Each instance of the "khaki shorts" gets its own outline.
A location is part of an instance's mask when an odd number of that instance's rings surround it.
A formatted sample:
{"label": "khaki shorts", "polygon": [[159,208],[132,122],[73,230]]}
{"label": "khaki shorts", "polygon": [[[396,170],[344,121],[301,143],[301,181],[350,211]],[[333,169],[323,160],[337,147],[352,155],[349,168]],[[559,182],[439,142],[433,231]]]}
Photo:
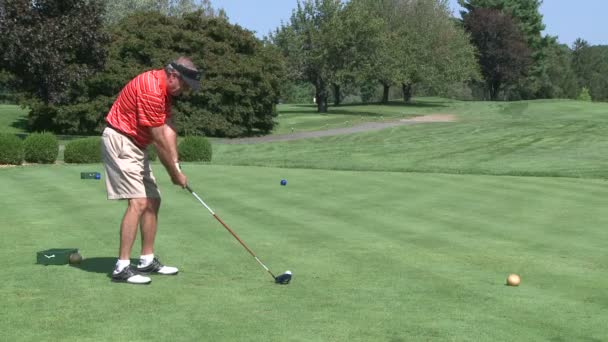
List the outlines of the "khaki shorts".
{"label": "khaki shorts", "polygon": [[107,190],[107,199],[153,198],[160,198],[160,193],[150,166],[147,151],[141,149],[136,145],[126,136],[107,126],[103,132],[102,137],[101,150],[106,173],[105,181]]}

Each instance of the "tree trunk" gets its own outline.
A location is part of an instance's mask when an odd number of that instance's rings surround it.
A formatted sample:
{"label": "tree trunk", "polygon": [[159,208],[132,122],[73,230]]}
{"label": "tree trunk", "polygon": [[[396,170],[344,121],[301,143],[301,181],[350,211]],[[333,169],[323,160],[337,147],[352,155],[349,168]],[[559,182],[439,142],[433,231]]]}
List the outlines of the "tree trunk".
{"label": "tree trunk", "polygon": [[334,104],[338,107],[341,103],[340,89],[340,85],[335,83],[333,84],[334,98]]}
{"label": "tree trunk", "polygon": [[412,84],[410,83],[402,83],[402,87],[403,99],[405,103],[411,103],[412,93]]}
{"label": "tree trunk", "polygon": [[317,109],[319,113],[327,113],[327,98],[328,96],[325,82],[321,79],[319,78],[316,82],[315,86],[316,96],[315,94],[316,98]]}
{"label": "tree trunk", "polygon": [[497,101],[498,99],[499,92],[500,86],[500,82],[494,81],[489,83],[490,101]]}
{"label": "tree trunk", "polygon": [[388,104],[389,100],[389,95],[390,85],[383,83],[382,82],[383,88],[383,92],[382,103],[384,104]]}

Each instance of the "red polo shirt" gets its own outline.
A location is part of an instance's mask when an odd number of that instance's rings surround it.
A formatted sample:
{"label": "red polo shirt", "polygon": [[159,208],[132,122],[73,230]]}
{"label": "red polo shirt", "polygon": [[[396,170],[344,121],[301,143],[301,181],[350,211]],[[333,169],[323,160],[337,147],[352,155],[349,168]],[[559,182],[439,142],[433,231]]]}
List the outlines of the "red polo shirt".
{"label": "red polo shirt", "polygon": [[171,97],[167,94],[166,77],[165,71],[161,69],[148,71],[137,76],[128,83],[122,90],[113,105],[105,119],[108,124],[116,130],[129,137],[141,148],[144,148],[152,142],[151,134],[149,128],[154,127],[162,126],[167,119],[171,117]]}

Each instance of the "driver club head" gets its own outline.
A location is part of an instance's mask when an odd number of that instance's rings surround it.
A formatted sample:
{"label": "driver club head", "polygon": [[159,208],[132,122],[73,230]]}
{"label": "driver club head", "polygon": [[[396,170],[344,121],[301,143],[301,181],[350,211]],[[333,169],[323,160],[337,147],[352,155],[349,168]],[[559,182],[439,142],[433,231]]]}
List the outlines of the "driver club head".
{"label": "driver club head", "polygon": [[292,276],[291,270],[290,272],[289,270],[284,273],[276,277],[275,278],[275,283],[280,284],[286,285],[287,283],[288,285],[291,280]]}

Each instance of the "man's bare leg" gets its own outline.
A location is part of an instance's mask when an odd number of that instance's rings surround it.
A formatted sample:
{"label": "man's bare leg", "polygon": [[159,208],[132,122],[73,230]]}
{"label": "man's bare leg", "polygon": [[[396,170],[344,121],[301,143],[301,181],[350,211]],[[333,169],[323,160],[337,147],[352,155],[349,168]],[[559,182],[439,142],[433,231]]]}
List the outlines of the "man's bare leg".
{"label": "man's bare leg", "polygon": [[154,254],[154,243],[157,230],[158,214],[160,206],[161,200],[160,198],[148,198],[145,209],[141,218],[141,226],[142,242],[141,255],[147,255]]}
{"label": "man's bare leg", "polygon": [[151,273],[169,275],[174,275],[178,273],[178,268],[169,266],[164,266],[154,255],[154,243],[157,230],[158,214],[161,202],[160,198],[150,198],[143,213],[140,227],[142,235],[142,250],[139,264],[137,269],[139,273],[149,274]]}
{"label": "man's bare leg", "polygon": [[136,198],[134,199],[129,199],[129,203],[122,221],[121,224],[120,240],[119,259],[122,260],[129,260],[131,255],[131,250],[136,237],[138,226],[143,213],[146,207],[147,199],[145,198]]}
{"label": "man's bare leg", "polygon": [[117,282],[125,282],[135,284],[149,284],[152,279],[137,274],[130,268],[130,258],[131,250],[137,234],[137,229],[146,206],[146,198],[139,198],[137,199],[129,199],[129,202],[121,224],[120,238],[119,257],[114,271],[112,274],[112,281]]}

